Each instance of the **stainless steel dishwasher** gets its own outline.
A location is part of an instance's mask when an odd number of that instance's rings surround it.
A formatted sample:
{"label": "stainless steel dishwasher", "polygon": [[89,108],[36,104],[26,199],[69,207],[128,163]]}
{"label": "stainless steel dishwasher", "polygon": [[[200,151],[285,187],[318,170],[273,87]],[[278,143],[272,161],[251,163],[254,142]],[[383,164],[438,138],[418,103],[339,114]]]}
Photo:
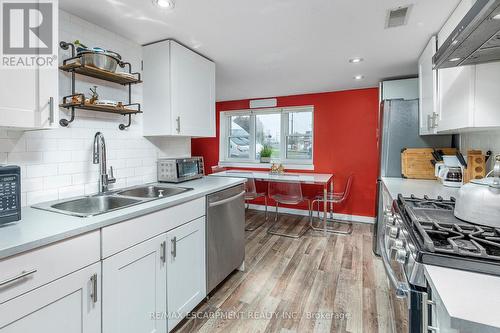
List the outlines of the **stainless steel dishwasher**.
{"label": "stainless steel dishwasher", "polygon": [[207,196],[207,215],[206,232],[207,256],[206,260],[207,282],[207,295],[232,272],[243,264],[245,253],[245,220],[244,197],[245,192],[244,185],[242,184],[237,186],[211,194]]}

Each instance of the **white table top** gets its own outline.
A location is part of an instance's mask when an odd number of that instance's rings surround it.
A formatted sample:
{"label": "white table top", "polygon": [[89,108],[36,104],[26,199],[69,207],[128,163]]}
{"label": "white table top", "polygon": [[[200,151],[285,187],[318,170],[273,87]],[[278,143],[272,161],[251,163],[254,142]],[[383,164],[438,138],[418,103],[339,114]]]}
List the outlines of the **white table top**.
{"label": "white table top", "polygon": [[251,178],[259,180],[281,182],[298,182],[306,184],[315,184],[326,185],[330,182],[333,177],[333,174],[307,173],[289,173],[285,172],[284,174],[272,174],[267,171],[236,170],[229,170],[211,174],[209,176],[236,177],[247,178]]}

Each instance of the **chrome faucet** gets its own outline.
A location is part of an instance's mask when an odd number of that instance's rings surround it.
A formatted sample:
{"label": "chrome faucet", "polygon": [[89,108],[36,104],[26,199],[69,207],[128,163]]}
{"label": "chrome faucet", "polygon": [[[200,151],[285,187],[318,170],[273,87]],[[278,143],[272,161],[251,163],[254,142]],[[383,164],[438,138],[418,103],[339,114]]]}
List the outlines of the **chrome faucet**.
{"label": "chrome faucet", "polygon": [[106,156],[106,147],[104,137],[101,132],[97,132],[94,137],[93,154],[93,164],[99,164],[99,193],[103,193],[108,191],[108,185],[117,182],[113,175],[113,169],[114,168],[110,167],[110,172],[109,177],[107,173]]}

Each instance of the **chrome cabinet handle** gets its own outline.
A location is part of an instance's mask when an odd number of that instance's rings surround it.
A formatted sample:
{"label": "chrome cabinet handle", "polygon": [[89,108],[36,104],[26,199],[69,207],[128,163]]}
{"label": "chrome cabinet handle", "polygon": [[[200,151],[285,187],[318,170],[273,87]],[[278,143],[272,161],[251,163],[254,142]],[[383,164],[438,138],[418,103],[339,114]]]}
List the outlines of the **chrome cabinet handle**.
{"label": "chrome cabinet handle", "polygon": [[171,240],[172,249],[171,250],[171,255],[175,258],[176,258],[177,252],[177,238],[175,237],[174,236]]}
{"label": "chrome cabinet handle", "polygon": [[37,272],[36,268],[32,270],[26,271],[22,271],[20,274],[10,278],[8,278],[0,282],[0,287],[11,283],[18,280],[25,278]]}
{"label": "chrome cabinet handle", "polygon": [[181,128],[180,121],[180,117],[179,115],[176,119],[177,125],[176,129],[177,133],[180,133],[180,126]]}
{"label": "chrome cabinet handle", "polygon": [[51,97],[49,99],[49,123],[51,126],[54,122],[54,99],[55,98]]}
{"label": "chrome cabinet handle", "polygon": [[91,294],[90,296],[93,302],[93,303],[97,303],[98,299],[98,281],[97,274],[93,274],[90,279],[92,286]]}
{"label": "chrome cabinet handle", "polygon": [[431,130],[433,127],[433,118],[429,113],[427,116],[427,126],[428,130]]}
{"label": "chrome cabinet handle", "polygon": [[160,250],[160,258],[163,263],[167,262],[166,261],[166,243],[165,241],[161,243]]}
{"label": "chrome cabinet handle", "polygon": [[227,203],[236,199],[242,196],[246,193],[246,191],[242,191],[242,192],[232,197],[218,201],[209,203],[209,207],[212,207],[221,205]]}

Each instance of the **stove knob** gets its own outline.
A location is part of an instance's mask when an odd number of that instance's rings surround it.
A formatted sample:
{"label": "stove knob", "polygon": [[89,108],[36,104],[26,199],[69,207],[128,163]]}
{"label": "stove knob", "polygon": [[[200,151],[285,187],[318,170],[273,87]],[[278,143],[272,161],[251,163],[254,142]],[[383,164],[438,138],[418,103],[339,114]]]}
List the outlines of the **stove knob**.
{"label": "stove knob", "polygon": [[404,249],[398,249],[395,254],[394,256],[394,260],[401,264],[405,264],[407,259],[407,251]]}
{"label": "stove knob", "polygon": [[390,225],[394,225],[395,223],[395,217],[391,215],[390,216],[386,216],[386,224]]}
{"label": "stove knob", "polygon": [[394,238],[394,239],[398,238],[399,234],[400,228],[395,226],[390,226],[388,230],[389,237]]}

